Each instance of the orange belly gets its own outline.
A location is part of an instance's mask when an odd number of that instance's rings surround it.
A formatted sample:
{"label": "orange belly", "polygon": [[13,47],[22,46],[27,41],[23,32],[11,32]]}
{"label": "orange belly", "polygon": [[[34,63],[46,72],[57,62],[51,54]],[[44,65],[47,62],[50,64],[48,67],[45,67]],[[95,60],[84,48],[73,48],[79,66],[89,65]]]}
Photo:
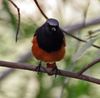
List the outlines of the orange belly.
{"label": "orange belly", "polygon": [[33,44],[32,49],[32,54],[39,60],[46,62],[55,62],[60,60],[63,59],[65,52],[65,45],[63,44],[61,48],[57,51],[55,52],[51,52],[49,53],[40,48],[39,47],[37,41],[36,36],[35,36],[32,41]]}

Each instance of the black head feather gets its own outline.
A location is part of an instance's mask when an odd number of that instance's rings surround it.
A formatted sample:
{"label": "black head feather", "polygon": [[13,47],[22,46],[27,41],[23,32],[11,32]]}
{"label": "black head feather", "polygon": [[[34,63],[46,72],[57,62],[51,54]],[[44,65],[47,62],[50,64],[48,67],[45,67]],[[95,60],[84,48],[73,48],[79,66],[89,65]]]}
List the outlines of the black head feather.
{"label": "black head feather", "polygon": [[59,27],[59,22],[55,19],[48,19],[41,27],[36,30],[36,34],[35,35],[37,36],[37,40],[40,48],[41,48],[47,52],[52,52],[56,51],[60,49],[63,43],[64,39],[64,35],[60,28]]}
{"label": "black head feather", "polygon": [[46,23],[50,25],[51,26],[59,26],[59,22],[55,19],[51,19],[53,18],[49,19],[48,19]]}

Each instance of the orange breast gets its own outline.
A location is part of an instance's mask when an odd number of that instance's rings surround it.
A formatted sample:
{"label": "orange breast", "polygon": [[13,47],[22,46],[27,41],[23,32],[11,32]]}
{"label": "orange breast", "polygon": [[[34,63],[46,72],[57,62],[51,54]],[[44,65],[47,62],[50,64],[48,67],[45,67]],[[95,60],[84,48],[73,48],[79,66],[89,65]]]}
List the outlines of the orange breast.
{"label": "orange breast", "polygon": [[55,62],[60,60],[63,59],[65,52],[65,44],[62,45],[61,49],[57,50],[59,51],[49,53],[45,51],[39,47],[37,41],[36,36],[35,36],[32,41],[33,45],[32,46],[32,54],[39,60],[41,60],[47,62]]}

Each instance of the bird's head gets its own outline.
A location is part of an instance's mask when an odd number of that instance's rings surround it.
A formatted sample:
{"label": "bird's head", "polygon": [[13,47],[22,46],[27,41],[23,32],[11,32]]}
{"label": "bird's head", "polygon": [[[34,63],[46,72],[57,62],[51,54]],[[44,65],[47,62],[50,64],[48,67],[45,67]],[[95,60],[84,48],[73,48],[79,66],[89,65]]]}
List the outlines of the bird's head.
{"label": "bird's head", "polygon": [[59,22],[55,19],[51,18],[47,20],[46,23],[46,24],[48,28],[51,32],[56,32],[59,27]]}

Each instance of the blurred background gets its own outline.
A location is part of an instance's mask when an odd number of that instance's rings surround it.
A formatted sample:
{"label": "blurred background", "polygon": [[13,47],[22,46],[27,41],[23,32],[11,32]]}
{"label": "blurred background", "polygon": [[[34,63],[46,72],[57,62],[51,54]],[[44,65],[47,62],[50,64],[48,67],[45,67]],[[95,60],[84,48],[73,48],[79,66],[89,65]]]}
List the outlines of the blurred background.
{"label": "blurred background", "polygon": [[[0,98],[100,98],[100,85],[98,85],[84,81],[75,79],[73,79],[66,77],[57,76],[56,78],[53,76],[48,76],[47,74],[43,74],[43,73],[38,74],[35,72],[28,71],[22,70],[17,70],[5,68],[0,67]],[[18,37],[18,41],[16,44],[15,39],[16,31],[17,27],[18,17],[16,8],[7,0],[0,0],[0,60],[29,63],[34,65],[38,64],[38,61],[32,56],[31,51],[32,44],[31,42],[35,31],[37,27],[41,26],[45,21],[44,17],[42,16],[34,2],[34,0],[13,0],[14,3],[18,6],[20,10],[21,18],[20,33]],[[94,19],[100,17],[100,0],[38,0],[40,6],[48,17],[51,18],[55,18],[59,20],[61,28],[62,27],[70,26],[78,22],[89,21],[87,20]],[[95,59],[100,57],[100,49],[95,48],[91,46],[93,43],[100,46],[100,32],[93,33],[92,38],[90,38],[90,36],[88,32],[91,30],[96,30],[100,29],[100,25],[98,24],[99,25],[90,26],[80,30],[78,30],[74,32],[69,32],[72,33],[78,37],[88,41],[87,43],[83,43],[76,40],[69,36],[65,35],[66,41],[66,53],[65,58],[61,61],[57,63],[57,66],[61,69],[77,72],[87,64],[89,63]],[[98,63],[91,68],[87,71],[84,73],[96,78],[100,78],[100,63]]]}

